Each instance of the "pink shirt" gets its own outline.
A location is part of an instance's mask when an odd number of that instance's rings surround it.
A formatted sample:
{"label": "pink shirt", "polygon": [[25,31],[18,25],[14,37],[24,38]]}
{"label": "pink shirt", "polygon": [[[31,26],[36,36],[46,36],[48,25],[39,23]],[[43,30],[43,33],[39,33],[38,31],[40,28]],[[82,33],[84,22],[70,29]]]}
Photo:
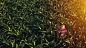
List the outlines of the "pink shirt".
{"label": "pink shirt", "polygon": [[66,32],[66,28],[62,29],[63,28],[59,27],[58,30],[61,34],[65,34]]}

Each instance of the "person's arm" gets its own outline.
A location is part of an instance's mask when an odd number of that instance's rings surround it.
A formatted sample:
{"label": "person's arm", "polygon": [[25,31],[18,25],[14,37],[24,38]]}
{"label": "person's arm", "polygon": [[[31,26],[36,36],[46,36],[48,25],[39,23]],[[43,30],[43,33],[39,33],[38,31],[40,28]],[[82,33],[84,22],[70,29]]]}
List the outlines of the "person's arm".
{"label": "person's arm", "polygon": [[58,28],[58,33],[61,33],[61,27]]}
{"label": "person's arm", "polygon": [[61,33],[61,31],[58,31],[58,33]]}

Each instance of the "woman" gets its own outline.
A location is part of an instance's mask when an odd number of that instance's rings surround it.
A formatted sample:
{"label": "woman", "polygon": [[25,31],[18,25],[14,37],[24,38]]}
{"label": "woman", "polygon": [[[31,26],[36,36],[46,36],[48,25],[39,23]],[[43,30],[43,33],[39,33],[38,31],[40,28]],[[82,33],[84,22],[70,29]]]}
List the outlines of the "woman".
{"label": "woman", "polygon": [[64,35],[66,32],[66,30],[65,25],[61,25],[58,29],[58,31],[59,35],[64,36]]}

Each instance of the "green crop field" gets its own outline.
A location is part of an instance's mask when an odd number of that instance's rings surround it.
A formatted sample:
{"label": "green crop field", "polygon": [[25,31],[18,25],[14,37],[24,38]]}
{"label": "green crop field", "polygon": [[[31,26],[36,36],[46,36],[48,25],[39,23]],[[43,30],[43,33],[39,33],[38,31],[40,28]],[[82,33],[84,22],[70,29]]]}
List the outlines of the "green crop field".
{"label": "green crop field", "polygon": [[[86,4],[85,6],[86,1],[84,0],[0,0],[0,48],[86,48]],[[65,35],[62,39],[61,35],[60,37],[57,32],[59,27],[61,24],[65,24],[67,30]]]}

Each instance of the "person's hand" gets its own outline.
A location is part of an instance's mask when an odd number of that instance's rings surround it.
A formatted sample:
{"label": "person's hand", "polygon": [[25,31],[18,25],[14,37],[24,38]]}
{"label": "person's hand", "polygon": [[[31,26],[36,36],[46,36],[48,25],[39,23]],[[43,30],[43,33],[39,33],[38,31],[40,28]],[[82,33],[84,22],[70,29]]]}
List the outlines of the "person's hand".
{"label": "person's hand", "polygon": [[60,31],[57,32],[60,33]]}
{"label": "person's hand", "polygon": [[61,36],[64,36],[64,34],[61,34]]}
{"label": "person's hand", "polygon": [[60,32],[59,31],[59,33],[60,33]]}

